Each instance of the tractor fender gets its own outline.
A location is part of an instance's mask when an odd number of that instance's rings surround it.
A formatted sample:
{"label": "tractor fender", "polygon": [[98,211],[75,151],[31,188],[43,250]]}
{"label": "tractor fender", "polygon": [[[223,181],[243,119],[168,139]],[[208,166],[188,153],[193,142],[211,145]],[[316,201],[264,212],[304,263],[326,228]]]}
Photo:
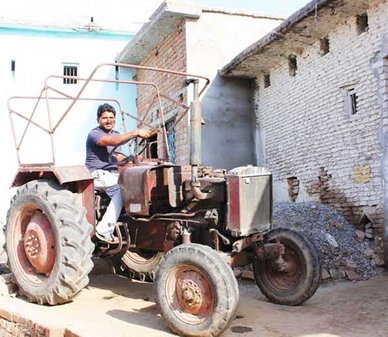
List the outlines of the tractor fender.
{"label": "tractor fender", "polygon": [[66,183],[74,183],[72,192],[78,193],[82,203],[86,210],[86,215],[87,219],[90,224],[95,224],[94,184],[94,181],[88,169],[84,165],[72,166],[59,166],[57,167],[49,164],[45,165],[40,164],[32,164],[30,165],[21,165],[18,170],[16,175],[12,183],[11,187],[18,187],[34,180],[43,179],[56,182],[62,185]]}
{"label": "tractor fender", "polygon": [[28,182],[33,180],[40,179],[44,179],[53,180],[53,178],[61,185],[65,183],[81,181],[93,181],[93,178],[90,173],[88,169],[84,165],[72,166],[62,166],[42,165],[32,164],[30,165],[22,165],[20,166],[14,179],[13,179],[11,187],[17,187],[23,185]]}

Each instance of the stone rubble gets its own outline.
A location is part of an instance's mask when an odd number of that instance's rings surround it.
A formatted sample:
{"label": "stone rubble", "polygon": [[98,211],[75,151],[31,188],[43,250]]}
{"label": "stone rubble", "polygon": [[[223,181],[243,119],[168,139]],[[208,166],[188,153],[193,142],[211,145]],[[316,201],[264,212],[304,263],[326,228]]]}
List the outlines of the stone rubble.
{"label": "stone rubble", "polygon": [[377,266],[374,258],[375,254],[373,248],[373,240],[368,239],[368,232],[363,235],[357,231],[355,227],[345,219],[341,213],[332,206],[310,202],[302,203],[279,202],[274,204],[273,223],[275,228],[281,227],[294,229],[303,233],[313,242],[319,251],[323,267],[322,276],[323,279],[347,279],[353,281],[367,279],[382,272],[383,268]]}

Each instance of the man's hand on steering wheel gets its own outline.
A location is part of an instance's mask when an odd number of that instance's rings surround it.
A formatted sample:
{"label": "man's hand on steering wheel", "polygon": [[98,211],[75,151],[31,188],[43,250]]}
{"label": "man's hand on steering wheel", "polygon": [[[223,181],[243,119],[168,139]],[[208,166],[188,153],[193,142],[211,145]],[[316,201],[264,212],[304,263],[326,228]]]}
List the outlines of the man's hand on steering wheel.
{"label": "man's hand on steering wheel", "polygon": [[151,135],[152,134],[151,130],[143,129],[137,129],[137,133],[138,137],[147,138],[149,138]]}
{"label": "man's hand on steering wheel", "polygon": [[[139,155],[144,152],[148,144],[147,138],[151,136],[153,132],[149,130],[145,129],[137,129],[136,135],[132,135],[124,139],[118,144],[113,147],[109,154],[108,158],[109,162],[121,166],[131,161],[134,162]],[[135,153],[131,153],[128,155],[122,153],[120,147],[128,143],[129,148],[133,142],[136,145],[137,149]]]}

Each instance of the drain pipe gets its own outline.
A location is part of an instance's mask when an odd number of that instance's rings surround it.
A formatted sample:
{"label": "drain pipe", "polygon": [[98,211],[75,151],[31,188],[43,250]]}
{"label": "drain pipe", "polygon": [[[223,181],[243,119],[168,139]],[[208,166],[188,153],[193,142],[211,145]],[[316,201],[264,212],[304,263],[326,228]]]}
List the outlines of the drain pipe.
{"label": "drain pipe", "polygon": [[186,84],[193,84],[194,90],[194,96],[190,106],[191,116],[190,122],[191,124],[190,149],[190,162],[192,169],[192,175],[191,190],[195,198],[199,200],[203,200],[208,198],[208,193],[205,193],[200,190],[200,183],[198,179],[198,169],[201,162],[201,138],[202,118],[201,105],[198,96],[199,96],[198,92],[199,80],[197,79],[188,79]]}

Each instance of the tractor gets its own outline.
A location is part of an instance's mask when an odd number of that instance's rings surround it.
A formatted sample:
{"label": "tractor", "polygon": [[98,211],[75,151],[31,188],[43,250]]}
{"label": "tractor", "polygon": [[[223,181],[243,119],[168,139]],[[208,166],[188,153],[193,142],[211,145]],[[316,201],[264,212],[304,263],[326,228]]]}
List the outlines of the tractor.
{"label": "tractor", "polygon": [[[319,287],[321,276],[320,260],[316,248],[303,234],[289,229],[272,228],[272,175],[267,168],[252,166],[244,166],[229,170],[201,166],[201,130],[203,121],[199,97],[205,92],[210,80],[204,77],[170,70],[120,63],[98,65],[87,78],[49,75],[39,97],[10,97],[8,105],[20,167],[11,185],[18,188],[10,204],[5,229],[8,264],[20,293],[29,301],[40,304],[55,305],[69,302],[87,285],[95,256],[112,259],[119,273],[153,282],[156,303],[171,330],[181,336],[217,336],[226,329],[234,317],[239,300],[239,287],[232,268],[252,265],[255,281],[260,290],[271,302],[284,305],[298,305],[309,299]],[[133,116],[121,110],[122,120],[129,116],[135,118],[138,127],[147,127],[155,131],[155,138],[146,140],[132,136],[111,149],[110,158],[120,153],[124,159],[118,162],[119,180],[124,206],[118,222],[114,224],[117,241],[110,243],[95,240],[93,235],[96,224],[103,215],[109,200],[105,193],[95,189],[92,176],[84,165],[62,166],[55,164],[55,146],[51,146],[53,160],[47,163],[23,163],[18,153],[25,144],[25,136],[31,127],[45,133],[54,145],[56,132],[78,101],[91,100],[86,94],[89,83],[104,81],[111,84],[124,84],[150,87],[156,92],[143,116]],[[163,93],[156,82],[113,78],[103,79],[96,77],[97,70],[105,67],[132,69],[138,72],[160,73],[180,77],[187,97],[192,97],[191,104],[185,104],[174,96]],[[187,117],[190,127],[190,164],[178,165],[172,161],[168,142],[171,131],[166,130],[165,116],[175,111],[176,122]],[[48,117],[52,113],[50,101],[67,101],[64,111],[56,121],[49,117],[49,126],[42,125],[35,113],[41,101],[46,103]],[[75,79],[82,84],[76,94],[70,95],[53,86],[51,80]],[[31,114],[22,113],[16,107],[16,101],[35,100]],[[22,133],[15,131],[18,125],[23,125]],[[112,97],[111,102],[121,104]],[[99,97],[96,101],[108,99]]]}

